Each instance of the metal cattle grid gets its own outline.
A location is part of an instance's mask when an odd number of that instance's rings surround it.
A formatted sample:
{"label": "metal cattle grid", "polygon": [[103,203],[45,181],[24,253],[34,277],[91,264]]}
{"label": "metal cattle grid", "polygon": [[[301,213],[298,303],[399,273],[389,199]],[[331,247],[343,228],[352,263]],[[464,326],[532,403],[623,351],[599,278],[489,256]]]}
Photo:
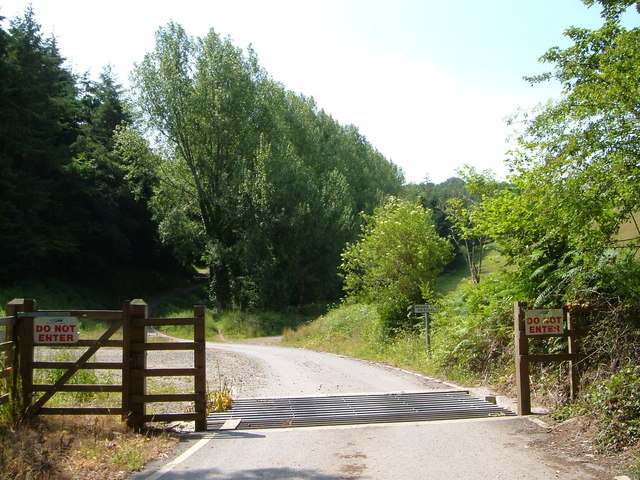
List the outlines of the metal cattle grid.
{"label": "metal cattle grid", "polygon": [[336,395],[316,397],[259,398],[233,400],[231,411],[210,414],[207,420],[208,430],[226,429],[225,423],[241,430],[250,429],[368,424],[479,418],[513,416],[513,412],[470,395],[468,391],[434,391],[430,392],[344,395]]}

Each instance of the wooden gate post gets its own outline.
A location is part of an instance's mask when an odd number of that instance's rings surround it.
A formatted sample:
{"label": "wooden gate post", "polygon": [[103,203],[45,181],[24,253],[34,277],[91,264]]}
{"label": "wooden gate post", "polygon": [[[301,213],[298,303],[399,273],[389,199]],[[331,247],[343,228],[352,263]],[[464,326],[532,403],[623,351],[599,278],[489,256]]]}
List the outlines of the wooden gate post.
{"label": "wooden gate post", "polygon": [[[124,368],[127,372],[126,381],[123,386],[123,415],[126,415],[128,426],[138,431],[144,428],[144,416],[146,412],[146,405],[143,398],[146,393],[146,380],[147,354],[144,346],[147,337],[146,328],[143,323],[136,321],[148,319],[148,307],[144,300],[136,299],[128,304],[124,314],[123,342],[124,340],[123,355]],[[123,370],[123,381],[125,376]]]}
{"label": "wooden gate post", "polygon": [[194,381],[195,392],[197,396],[194,410],[198,417],[195,422],[195,431],[207,431],[206,410],[206,347],[205,324],[205,306],[194,306],[194,312],[195,321],[194,324],[194,341],[196,345],[194,347],[194,366],[197,370]]}
{"label": "wooden gate post", "polygon": [[19,406],[21,416],[25,417],[28,413],[32,402],[33,390],[33,353],[34,349],[33,334],[33,317],[26,317],[18,318],[18,313],[31,312],[36,311],[36,301],[32,299],[15,299],[7,304],[6,313],[8,315],[16,317],[16,325],[13,333],[16,344],[16,353],[13,359],[14,377],[12,384],[12,398]]}
{"label": "wooden gate post", "polygon": [[531,410],[530,376],[528,355],[529,353],[529,342],[525,334],[524,311],[522,302],[515,302],[514,309],[515,345],[516,386],[517,390],[517,415],[531,415]]}
{"label": "wooden gate post", "polygon": [[131,410],[129,402],[130,398],[131,371],[130,364],[130,351],[131,353],[130,343],[131,313],[130,300],[124,300],[122,307],[122,328],[123,334],[122,357],[123,370],[122,371],[122,393],[121,404],[122,410],[121,417],[123,421],[127,421],[131,415]]}
{"label": "wooden gate post", "polygon": [[[580,326],[579,324],[582,319],[583,313],[573,312],[571,310],[567,310],[567,329],[569,330],[568,343],[568,353],[571,355],[576,355],[576,359],[579,352],[579,343],[578,339]],[[572,357],[569,363],[570,396],[571,401],[576,400],[579,389],[579,378],[578,361]]]}

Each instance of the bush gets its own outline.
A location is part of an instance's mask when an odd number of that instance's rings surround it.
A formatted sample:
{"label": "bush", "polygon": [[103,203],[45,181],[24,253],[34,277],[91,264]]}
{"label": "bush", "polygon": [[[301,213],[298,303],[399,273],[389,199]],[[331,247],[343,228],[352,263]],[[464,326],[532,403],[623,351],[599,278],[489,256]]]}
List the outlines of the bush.
{"label": "bush", "polygon": [[502,271],[489,275],[482,283],[474,284],[468,280],[463,281],[456,290],[444,297],[441,303],[441,311],[433,316],[432,329],[432,359],[443,372],[467,380],[495,375],[503,372],[512,361],[513,343],[513,304],[518,298],[517,288],[508,272]]}
{"label": "bush", "polygon": [[585,413],[593,415],[597,420],[600,430],[597,439],[604,449],[617,451],[627,446],[636,444],[640,439],[640,366],[635,365],[626,367],[605,381],[591,387],[585,398]]}
{"label": "bush", "polygon": [[452,247],[448,240],[438,236],[429,210],[409,202],[391,198],[385,206],[376,209],[373,216],[365,216],[365,224],[361,237],[358,242],[348,246],[342,255],[343,259],[341,269],[348,300],[376,305],[384,328],[390,333],[397,329],[413,328],[413,322],[407,319],[407,307],[428,300],[433,294],[433,285],[442,268],[452,259]]}

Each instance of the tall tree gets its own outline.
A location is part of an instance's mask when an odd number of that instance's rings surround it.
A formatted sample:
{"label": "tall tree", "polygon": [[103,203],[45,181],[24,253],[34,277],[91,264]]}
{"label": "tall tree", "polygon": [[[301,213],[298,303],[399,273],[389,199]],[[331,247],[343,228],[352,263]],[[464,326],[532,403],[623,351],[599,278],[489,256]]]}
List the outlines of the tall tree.
{"label": "tall tree", "polygon": [[157,140],[174,162],[184,162],[189,173],[189,187],[181,191],[196,202],[208,243],[210,269],[217,299],[222,304],[229,304],[231,298],[230,281],[236,269],[231,250],[236,241],[234,200],[237,196],[238,177],[247,166],[243,166],[257,145],[258,133],[252,128],[256,102],[256,80],[262,73],[252,52],[247,57],[227,39],[221,39],[213,30],[203,39],[189,37],[179,24],[172,23],[157,31],[155,52],[147,54],[134,73],[134,84],[139,95],[138,104],[149,125],[158,135]]}
{"label": "tall tree", "polygon": [[[344,127],[316,107],[313,100],[288,92],[279,84],[268,78],[251,50],[246,54],[211,30],[204,38],[190,38],[180,26],[172,23],[158,31],[156,47],[134,71],[137,100],[145,124],[155,136],[155,148],[138,157],[158,176],[153,203],[163,238],[176,242],[184,259],[202,257],[210,266],[212,296],[223,306],[259,306],[278,307],[338,297],[339,281],[336,270],[344,243],[356,235],[358,208],[370,211],[385,194],[400,189],[401,177],[399,170],[375,151],[354,127]],[[130,130],[121,134],[121,146],[126,152],[128,143],[138,152],[140,135]]]}
{"label": "tall tree", "polygon": [[0,174],[0,220],[4,226],[0,235],[0,264],[4,265],[1,276],[10,278],[20,272],[27,272],[50,264],[52,258],[72,252],[75,247],[75,239],[61,226],[63,213],[59,207],[63,170],[70,157],[70,146],[78,132],[75,78],[64,66],[54,38],[44,38],[36,21],[33,11],[30,7],[22,17],[12,20],[7,35],[3,31],[0,62],[3,74],[0,81]]}
{"label": "tall tree", "polygon": [[389,332],[397,328],[412,327],[407,324],[406,310],[413,304],[430,300],[433,294],[433,285],[442,268],[452,259],[452,246],[446,239],[437,235],[431,216],[431,212],[420,205],[391,197],[386,205],[377,208],[372,216],[367,216],[360,239],[347,247],[343,254],[342,273],[345,279],[345,289],[348,298],[363,302],[376,304],[385,328]]}
{"label": "tall tree", "polygon": [[[637,106],[640,95],[640,28],[628,30],[620,26],[619,15],[628,2],[603,2],[605,22],[597,31],[571,27],[565,33],[574,44],[566,49],[552,48],[541,59],[555,66],[552,72],[530,79],[534,83],[554,78],[563,84],[563,98],[545,106],[536,114],[525,119],[525,128],[511,163],[516,173],[512,187],[486,206],[486,227],[509,260],[518,267],[532,294],[542,302],[565,297],[592,296],[595,291],[632,293],[638,284],[621,272],[637,269],[636,255],[640,245],[640,230],[634,216],[640,208],[640,111]],[[625,238],[619,237],[620,228],[626,224],[632,226]]]}

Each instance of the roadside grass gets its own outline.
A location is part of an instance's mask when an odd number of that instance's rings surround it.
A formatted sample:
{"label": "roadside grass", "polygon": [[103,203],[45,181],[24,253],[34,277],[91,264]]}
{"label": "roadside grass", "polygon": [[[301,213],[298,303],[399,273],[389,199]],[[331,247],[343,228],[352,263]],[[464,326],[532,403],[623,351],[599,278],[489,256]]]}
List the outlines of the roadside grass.
{"label": "roadside grass", "polygon": [[[439,276],[435,283],[435,289],[437,294],[444,295],[455,291],[463,280],[467,279],[470,275],[467,263],[462,258],[458,257],[449,266],[447,270]],[[481,278],[498,270],[504,267],[504,261],[496,249],[495,245],[491,244],[485,247],[485,254],[480,274]]]}
{"label": "roadside grass", "polygon": [[[284,344],[347,355],[384,363],[430,376],[460,383],[469,383],[476,380],[472,374],[460,369],[443,372],[438,356],[427,352],[426,337],[423,317],[416,316],[416,330],[396,332],[394,336],[383,335],[375,305],[351,304],[342,304],[316,319],[296,329],[286,329],[284,335]],[[438,278],[435,287],[437,296],[442,298],[456,291],[469,277],[468,267],[464,261],[460,260],[450,265],[448,270]],[[498,253],[490,246],[487,251],[482,271],[482,275],[488,275],[503,267]]]}
{"label": "roadside grass", "polygon": [[360,304],[346,304],[335,308],[319,318],[295,330],[287,329],[284,334],[283,343],[287,345],[346,355],[387,364],[425,374],[437,378],[438,374],[426,351],[426,340],[424,334],[400,332],[392,338],[384,336],[375,306]]}
{"label": "roadside grass", "polygon": [[0,480],[85,480],[102,478],[107,479],[123,479],[133,472],[139,470],[147,463],[158,458],[177,444],[178,438],[162,431],[150,431],[145,434],[134,433],[116,417],[91,417],[49,416],[25,426],[19,426],[14,429],[0,423]]}
{"label": "roadside grass", "polygon": [[285,330],[296,328],[316,318],[327,310],[327,305],[314,305],[302,309],[292,308],[277,312],[268,311],[264,312],[257,312],[233,310],[216,313],[214,319],[220,332],[229,339],[235,339],[282,335]]}
{"label": "roadside grass", "polygon": [[[167,297],[153,312],[153,318],[184,318],[193,317],[193,305],[204,305],[206,308],[205,325],[207,341],[219,341],[223,339],[235,340],[239,339],[281,335],[284,330],[298,327],[316,318],[327,311],[327,305],[321,304],[289,309],[276,312],[271,311],[219,310],[211,305],[204,285],[202,288],[189,289]],[[163,326],[159,330],[166,334],[180,338],[193,338],[193,327],[185,326]]]}

